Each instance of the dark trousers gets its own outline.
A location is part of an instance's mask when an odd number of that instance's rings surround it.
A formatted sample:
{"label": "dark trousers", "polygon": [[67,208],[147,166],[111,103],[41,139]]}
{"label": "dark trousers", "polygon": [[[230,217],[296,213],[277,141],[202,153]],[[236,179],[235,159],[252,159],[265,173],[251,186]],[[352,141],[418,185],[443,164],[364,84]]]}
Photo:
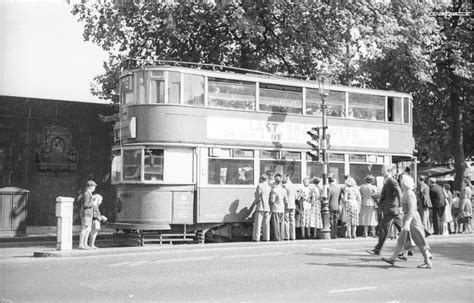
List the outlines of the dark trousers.
{"label": "dark trousers", "polygon": [[331,238],[333,239],[337,238],[338,226],[338,222],[340,214],[338,210],[334,211],[332,210],[328,213],[330,213],[330,230]]}
{"label": "dark trousers", "polygon": [[276,213],[272,212],[270,221],[271,237],[270,237],[272,241],[280,241],[282,240],[284,225],[284,213]]}
{"label": "dark trousers", "polygon": [[442,232],[442,226],[440,226],[442,223],[442,218],[444,214],[445,209],[444,205],[443,207],[438,208],[434,208],[433,206],[432,216],[433,226],[433,232],[436,236],[436,234],[441,234]]}
{"label": "dark trousers", "polygon": [[373,250],[379,253],[380,253],[387,238],[389,230],[391,229],[393,223],[399,232],[402,228],[402,216],[399,214],[384,214],[382,219],[379,224],[378,229],[379,227],[379,234],[378,243]]}

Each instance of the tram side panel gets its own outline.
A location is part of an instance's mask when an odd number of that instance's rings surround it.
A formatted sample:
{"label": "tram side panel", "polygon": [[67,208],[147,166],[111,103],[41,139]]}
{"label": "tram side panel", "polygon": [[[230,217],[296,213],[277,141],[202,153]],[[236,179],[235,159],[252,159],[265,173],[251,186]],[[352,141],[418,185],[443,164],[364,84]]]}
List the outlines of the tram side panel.
{"label": "tram side panel", "polygon": [[117,190],[119,201],[115,224],[118,229],[131,230],[170,230],[172,225],[194,224],[194,190],[193,186],[158,186],[138,184],[119,185]]}
{"label": "tram side panel", "polygon": [[237,237],[246,237],[250,236],[252,224],[245,224],[254,222],[251,216],[253,212],[253,207],[255,188],[222,188],[202,187],[198,189],[198,202],[197,219],[198,223],[205,223],[216,222],[220,226],[215,232],[216,235],[231,239]]}

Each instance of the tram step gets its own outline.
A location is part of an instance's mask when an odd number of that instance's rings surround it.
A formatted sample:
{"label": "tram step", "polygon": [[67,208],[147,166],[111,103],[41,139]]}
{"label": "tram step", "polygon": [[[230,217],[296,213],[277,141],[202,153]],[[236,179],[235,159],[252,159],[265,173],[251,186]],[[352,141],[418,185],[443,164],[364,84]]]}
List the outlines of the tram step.
{"label": "tram step", "polygon": [[165,243],[172,244],[176,244],[187,243],[196,241],[196,233],[188,234],[169,234],[165,233],[145,232],[134,232],[132,233],[118,233],[114,234],[114,243],[119,246],[142,246],[146,243],[157,243],[161,245]]}

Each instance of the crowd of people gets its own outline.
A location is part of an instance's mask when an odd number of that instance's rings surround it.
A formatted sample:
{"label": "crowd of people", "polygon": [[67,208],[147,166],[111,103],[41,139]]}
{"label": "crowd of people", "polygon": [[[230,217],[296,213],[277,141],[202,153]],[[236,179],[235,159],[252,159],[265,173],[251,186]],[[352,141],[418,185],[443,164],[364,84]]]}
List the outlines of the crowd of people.
{"label": "crowd of people", "polygon": [[[392,168],[388,166],[381,170],[385,180],[382,190],[375,185],[375,177],[371,175],[366,176],[364,184],[358,185],[353,177],[347,176],[343,185],[337,185],[333,176],[329,175],[327,195],[331,238],[354,238],[358,236],[383,238],[374,250],[378,255],[387,237],[395,238],[403,228],[402,216],[408,209],[403,210],[402,199],[404,193],[402,183],[403,175],[411,178],[409,170],[396,177],[392,175]],[[272,176],[263,173],[256,191],[256,210],[254,218],[253,241],[275,241],[316,238],[324,225],[321,214],[323,189],[320,178],[304,178],[301,184],[292,184],[290,175],[276,174]],[[415,209],[421,224],[428,234],[448,235],[452,233],[470,233],[472,229],[471,225],[472,209],[472,185],[469,177],[464,178],[461,191],[452,192],[449,184],[439,185],[434,178],[419,176],[418,186],[406,189],[415,197]],[[396,202],[386,197],[397,197]]]}

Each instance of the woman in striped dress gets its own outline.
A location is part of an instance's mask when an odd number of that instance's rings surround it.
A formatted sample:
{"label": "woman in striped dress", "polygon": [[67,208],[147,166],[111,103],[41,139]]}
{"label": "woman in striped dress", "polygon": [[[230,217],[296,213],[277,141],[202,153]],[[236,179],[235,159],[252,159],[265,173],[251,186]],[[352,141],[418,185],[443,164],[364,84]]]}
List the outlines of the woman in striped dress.
{"label": "woman in striped dress", "polygon": [[312,181],[311,188],[311,209],[310,222],[310,226],[313,230],[313,238],[317,239],[317,230],[322,228],[321,205],[321,189],[319,186],[321,179],[315,177]]}

